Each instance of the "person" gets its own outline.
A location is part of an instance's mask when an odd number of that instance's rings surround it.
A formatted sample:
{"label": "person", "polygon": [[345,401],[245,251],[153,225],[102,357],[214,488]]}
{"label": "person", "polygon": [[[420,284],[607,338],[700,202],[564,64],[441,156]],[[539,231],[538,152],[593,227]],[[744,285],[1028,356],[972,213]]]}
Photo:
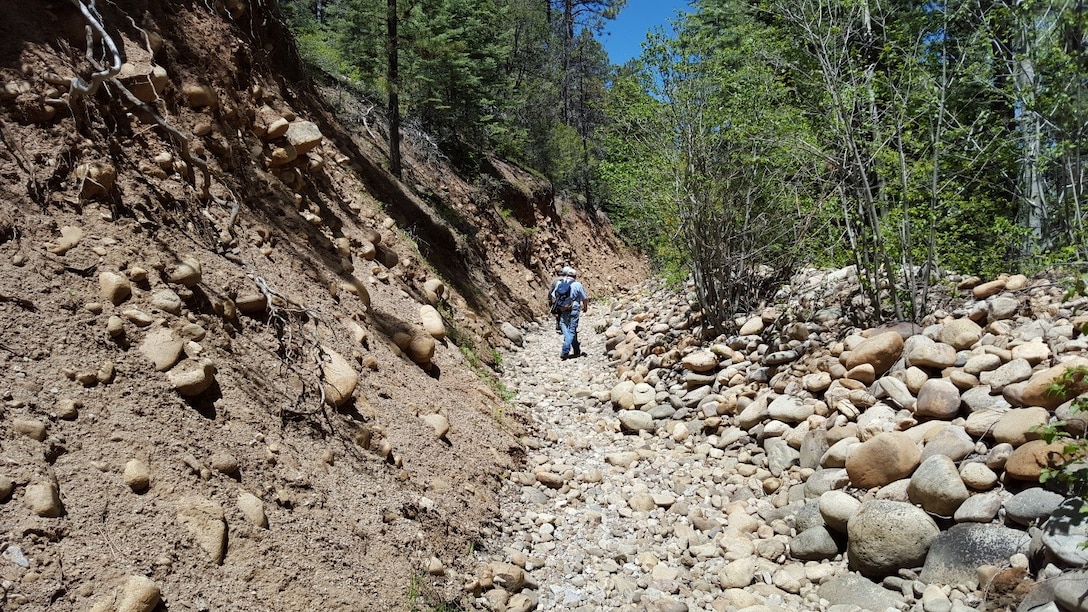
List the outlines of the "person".
{"label": "person", "polygon": [[560,324],[560,314],[554,310],[554,304],[555,300],[554,295],[556,288],[563,279],[563,270],[566,268],[556,268],[556,276],[551,283],[549,289],[547,299],[549,310],[550,312],[554,313],[555,321],[555,332],[560,335],[562,332]]}
{"label": "person", "polygon": [[[580,316],[587,311],[588,299],[584,286],[577,279],[577,271],[570,267],[565,267],[562,271],[563,277],[552,293],[553,302],[558,305],[560,325],[563,335],[563,342],[561,352],[561,360],[582,356],[578,335],[578,328]],[[563,295],[564,289],[568,290],[567,295]]]}

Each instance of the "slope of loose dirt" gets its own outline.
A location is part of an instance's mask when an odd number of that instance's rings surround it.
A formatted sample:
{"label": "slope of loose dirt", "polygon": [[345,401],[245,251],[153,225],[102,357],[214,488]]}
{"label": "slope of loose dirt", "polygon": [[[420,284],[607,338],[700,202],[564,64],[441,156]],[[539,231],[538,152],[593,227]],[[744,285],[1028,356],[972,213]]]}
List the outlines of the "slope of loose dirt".
{"label": "slope of loose dirt", "polygon": [[[146,576],[161,590],[160,610],[395,610],[421,591],[436,599],[454,599],[473,568],[470,550],[488,542],[498,479],[520,461],[519,423],[485,380],[493,347],[505,345],[499,322],[524,323],[543,311],[543,291],[556,264],[574,263],[598,296],[645,277],[645,266],[618,247],[605,221],[555,201],[546,183],[498,159],[482,173],[494,180],[463,179],[424,145],[408,150],[404,183],[381,170],[383,142],[356,122],[346,129],[320,92],[303,83],[287,37],[264,2],[98,2],[104,25],[127,65],[120,78],[134,93],[162,68],[147,105],[187,138],[194,158],[186,161],[182,145],[110,80],[92,95],[75,96],[69,82],[97,70],[86,58],[86,20],[70,2],[13,0],[0,9],[0,398],[0,609],[107,610],[120,606],[129,576]],[[291,123],[314,122],[325,138],[315,149],[276,166],[283,139],[262,137],[268,112]],[[436,303],[448,331],[427,366],[410,361],[394,340],[423,337],[420,305]],[[360,377],[351,399],[337,409],[323,404],[322,366],[332,353],[342,356]],[[170,378],[204,363],[214,364],[214,383],[197,397],[181,396]],[[261,500],[268,528],[245,515],[247,494]],[[147,491],[133,492],[133,459],[149,468]],[[452,427],[441,439],[422,416],[444,415]],[[150,356],[172,344],[175,356],[158,371]],[[113,273],[129,280],[131,295],[106,289]],[[208,162],[210,198],[203,195],[201,160]],[[199,283],[183,276],[185,262],[200,269]],[[98,36],[91,57],[109,64]],[[425,282],[443,282],[446,290],[439,300]],[[212,91],[211,106],[194,100]]]}

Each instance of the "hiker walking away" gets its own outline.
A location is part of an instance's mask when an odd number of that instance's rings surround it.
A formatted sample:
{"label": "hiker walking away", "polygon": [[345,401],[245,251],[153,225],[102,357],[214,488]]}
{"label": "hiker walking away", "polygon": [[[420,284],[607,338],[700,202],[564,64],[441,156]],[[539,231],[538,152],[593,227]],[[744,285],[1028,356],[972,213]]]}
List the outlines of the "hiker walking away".
{"label": "hiker walking away", "polygon": [[578,325],[581,314],[586,311],[588,300],[584,287],[580,282],[576,280],[577,272],[573,268],[567,267],[562,270],[562,277],[552,294],[554,301],[553,312],[558,312],[560,324],[563,335],[563,343],[561,353],[561,360],[582,356],[578,335]]}
{"label": "hiker walking away", "polygon": [[565,268],[556,270],[556,276],[550,285],[548,292],[547,299],[549,310],[555,317],[555,330],[557,334],[561,334],[562,332],[560,324],[560,314],[555,308],[555,300],[554,295],[556,288],[563,279],[563,271]]}

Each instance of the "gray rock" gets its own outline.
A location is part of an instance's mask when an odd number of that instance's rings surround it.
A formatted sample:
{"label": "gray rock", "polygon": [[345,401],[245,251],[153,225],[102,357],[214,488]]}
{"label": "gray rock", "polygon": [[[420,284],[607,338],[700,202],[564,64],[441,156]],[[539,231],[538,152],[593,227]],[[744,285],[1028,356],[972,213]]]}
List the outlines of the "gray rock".
{"label": "gray rock", "polygon": [[832,468],[815,471],[804,484],[803,490],[805,498],[817,498],[828,491],[845,488],[850,482],[846,470],[841,468]]}
{"label": "gray rock", "polygon": [[969,523],[955,525],[940,534],[930,546],[919,580],[926,583],[949,585],[953,586],[977,582],[977,567],[988,564],[1004,566],[1011,556],[1018,553],[1026,553],[1031,539],[1026,532],[997,525]]}
{"label": "gray rock", "polygon": [[996,492],[970,496],[956,511],[953,519],[959,523],[975,522],[980,523],[988,523],[996,517],[1002,505],[1002,495]]}
{"label": "gray rock", "polygon": [[1055,601],[1065,610],[1073,612],[1088,612],[1088,571],[1081,570],[1066,573],[1052,579]]}
{"label": "gray rock", "polygon": [[907,387],[905,383],[901,380],[892,376],[885,376],[877,381],[884,395],[899,407],[910,410],[915,408],[917,400]]}
{"label": "gray rock", "polygon": [[990,385],[982,385],[967,390],[962,393],[961,398],[962,402],[968,413],[972,413],[983,410],[994,410],[1003,411],[1012,407],[1005,398],[999,394],[993,394]]}
{"label": "gray rock", "polygon": [[908,503],[884,500],[871,500],[864,503],[848,524],[848,557],[851,566],[867,576],[882,576],[897,572],[902,568],[917,567],[923,563],[930,545],[940,533],[936,524],[923,510]]}
{"label": "gray rock", "polygon": [[774,399],[768,407],[768,414],[770,418],[789,423],[797,423],[803,421],[814,414],[815,410],[814,405],[806,404],[798,398],[787,395],[781,395]]}
{"label": "gray rock", "polygon": [[1081,567],[1088,563],[1088,550],[1083,545],[1088,538],[1088,515],[1081,513],[1080,509],[1083,504],[1080,499],[1072,498],[1062,503],[1050,516],[1042,526],[1041,531],[1041,539],[1048,553],[1066,565]]}
{"label": "gray rock", "polygon": [[959,389],[949,380],[941,378],[934,378],[927,381],[920,390],[914,412],[916,416],[928,418],[943,419],[952,419],[958,414],[961,401]]}
{"label": "gray rock", "polygon": [[524,336],[519,329],[508,322],[502,322],[500,328],[502,332],[510,342],[520,347],[524,345]]}
{"label": "gray rock", "polygon": [[861,506],[861,502],[854,497],[842,491],[828,491],[820,496],[818,503],[821,514],[826,524],[837,532],[845,534],[849,520],[857,513]]}
{"label": "gray rock", "polygon": [[623,430],[632,432],[643,431],[654,431],[654,426],[653,417],[647,412],[639,410],[622,410],[617,415]]}
{"label": "gray rock", "polygon": [[1062,495],[1044,489],[1040,487],[1032,487],[1018,493],[1005,502],[1005,512],[1008,519],[1020,525],[1027,526],[1047,519],[1061,506],[1065,499]]}
{"label": "gray rock", "polygon": [[955,461],[960,461],[974,451],[975,445],[973,440],[962,427],[954,426],[947,426],[942,428],[927,441],[922,451],[921,458],[923,462],[930,457],[936,455],[944,455]]}
{"label": "gray rock", "polygon": [[817,592],[819,597],[828,601],[831,606],[856,606],[863,610],[876,610],[883,611],[889,608],[898,608],[902,601],[902,595],[887,589],[863,577],[852,573],[832,578],[819,586]]}
{"label": "gray rock", "polygon": [[781,438],[769,438],[764,441],[764,446],[767,452],[767,466],[773,477],[779,477],[792,466],[799,462],[800,455],[799,451],[789,446],[787,442]]}
{"label": "gray rock", "polygon": [[1029,379],[1032,374],[1032,367],[1030,363],[1023,359],[1017,359],[1007,363],[992,371],[984,372],[979,375],[980,382],[985,385],[989,385],[992,389],[999,392],[1006,386]]}
{"label": "gray rock", "polygon": [[793,538],[790,544],[790,553],[793,558],[803,560],[822,560],[832,558],[839,553],[838,545],[833,537],[826,527],[816,526],[803,531]]}
{"label": "gray rock", "polygon": [[952,516],[957,508],[968,498],[969,494],[959,475],[958,471],[952,459],[944,455],[934,455],[923,461],[911,477],[908,489],[908,496],[911,502],[919,504],[928,512],[942,516]]}
{"label": "gray rock", "polygon": [[828,450],[829,446],[827,441],[826,430],[822,429],[813,429],[806,432],[801,444],[799,462],[800,467],[814,469],[820,467],[820,461],[823,456]]}
{"label": "gray rock", "polygon": [[808,501],[795,512],[793,528],[799,533],[815,527],[824,527],[825,523],[817,501]]}

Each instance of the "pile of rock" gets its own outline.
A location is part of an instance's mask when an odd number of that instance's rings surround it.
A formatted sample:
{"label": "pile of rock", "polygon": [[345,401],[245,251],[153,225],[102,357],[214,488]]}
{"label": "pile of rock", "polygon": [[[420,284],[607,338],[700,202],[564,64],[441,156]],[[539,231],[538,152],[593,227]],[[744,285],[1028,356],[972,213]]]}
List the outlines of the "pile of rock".
{"label": "pile of rock", "polygon": [[[1076,502],[1038,486],[1041,472],[1060,461],[1061,444],[1042,441],[1037,428],[1055,422],[1075,435],[1084,434],[1085,422],[1072,407],[1071,394],[1052,391],[1052,385],[1068,368],[1088,366],[1088,343],[1079,333],[1088,318],[1075,312],[1086,300],[1064,301],[1062,289],[1048,281],[1012,276],[985,283],[975,278],[959,282],[967,296],[953,312],[936,311],[919,325],[901,324],[871,329],[845,329],[839,310],[830,307],[805,318],[781,314],[800,312],[800,304],[841,297],[827,290],[831,283],[850,279],[851,270],[807,274],[791,301],[738,320],[740,333],[705,343],[696,340],[697,317],[687,302],[662,291],[648,301],[620,306],[606,332],[608,350],[622,377],[607,395],[624,431],[667,437],[675,443],[700,445],[710,458],[756,445],[759,487],[791,526],[790,555],[799,560],[826,560],[844,553],[852,568],[910,596],[925,594],[929,586],[984,589],[1003,568],[1027,565],[1022,555],[1029,554],[1040,577],[1052,577],[1088,561],[1081,546],[1087,532]],[[925,588],[899,574],[905,568],[924,568],[917,577]]]}

